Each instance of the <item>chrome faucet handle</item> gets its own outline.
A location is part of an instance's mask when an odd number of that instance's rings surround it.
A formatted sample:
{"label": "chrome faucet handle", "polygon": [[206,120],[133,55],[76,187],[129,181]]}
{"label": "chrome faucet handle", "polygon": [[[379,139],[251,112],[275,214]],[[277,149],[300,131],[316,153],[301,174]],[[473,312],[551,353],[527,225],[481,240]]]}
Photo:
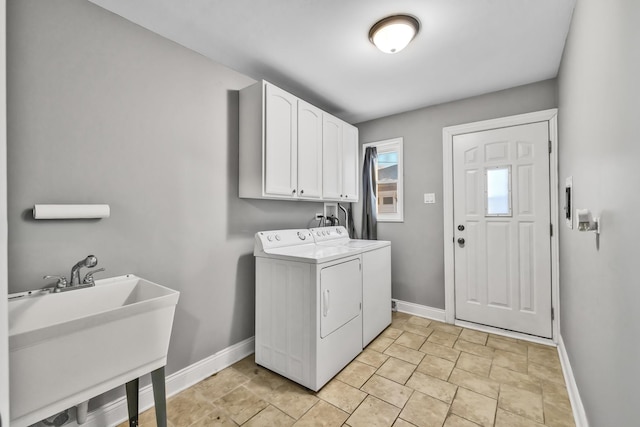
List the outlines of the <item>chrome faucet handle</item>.
{"label": "chrome faucet handle", "polygon": [[66,277],[62,276],[52,275],[45,275],[44,277],[43,275],[43,280],[52,279],[57,279],[56,288],[57,289],[59,289],[67,287],[68,283]]}
{"label": "chrome faucet handle", "polygon": [[96,285],[95,284],[95,280],[93,276],[93,274],[100,272],[105,271],[105,268],[101,268],[86,273],[85,277],[83,279],[82,283],[84,284],[88,284],[92,286]]}

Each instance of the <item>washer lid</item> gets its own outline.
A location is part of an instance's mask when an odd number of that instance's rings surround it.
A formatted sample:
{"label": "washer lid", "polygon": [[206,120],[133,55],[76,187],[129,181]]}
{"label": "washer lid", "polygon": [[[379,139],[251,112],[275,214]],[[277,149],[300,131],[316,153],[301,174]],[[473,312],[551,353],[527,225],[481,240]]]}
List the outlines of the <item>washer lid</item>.
{"label": "washer lid", "polygon": [[373,246],[386,246],[390,243],[388,241],[368,240],[352,239],[340,244],[342,244],[347,247],[356,248],[365,248]]}
{"label": "washer lid", "polygon": [[363,252],[387,246],[390,246],[391,242],[382,240],[350,239],[346,228],[341,226],[323,227],[312,228],[309,230],[314,240],[318,245],[327,246],[340,246],[355,249],[359,249]]}

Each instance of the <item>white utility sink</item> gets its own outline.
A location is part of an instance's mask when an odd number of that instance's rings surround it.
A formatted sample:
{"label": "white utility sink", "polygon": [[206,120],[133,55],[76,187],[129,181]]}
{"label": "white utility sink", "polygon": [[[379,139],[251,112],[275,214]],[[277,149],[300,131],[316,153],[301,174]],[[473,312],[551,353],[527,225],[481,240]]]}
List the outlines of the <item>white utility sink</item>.
{"label": "white utility sink", "polygon": [[179,296],[178,292],[132,275],[97,280],[94,287],[40,295],[9,294],[10,408],[12,427],[27,426],[166,365],[166,359],[175,309]]}

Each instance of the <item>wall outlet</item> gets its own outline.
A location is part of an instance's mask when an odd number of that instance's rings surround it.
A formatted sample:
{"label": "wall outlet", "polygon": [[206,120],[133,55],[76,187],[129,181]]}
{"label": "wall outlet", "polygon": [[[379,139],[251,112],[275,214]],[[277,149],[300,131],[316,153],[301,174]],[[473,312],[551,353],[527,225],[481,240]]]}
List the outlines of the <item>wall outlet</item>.
{"label": "wall outlet", "polygon": [[392,311],[397,311],[397,306],[396,301],[392,300],[391,303],[391,307]]}

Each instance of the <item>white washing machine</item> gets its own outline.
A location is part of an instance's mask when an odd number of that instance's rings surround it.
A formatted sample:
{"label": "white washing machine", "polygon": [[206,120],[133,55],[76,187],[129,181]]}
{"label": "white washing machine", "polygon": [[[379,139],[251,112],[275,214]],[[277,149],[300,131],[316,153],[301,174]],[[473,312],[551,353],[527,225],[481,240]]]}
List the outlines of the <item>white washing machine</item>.
{"label": "white washing machine", "polygon": [[392,322],[391,304],[391,242],[387,241],[372,240],[350,239],[346,227],[323,227],[310,229],[314,239],[319,246],[341,247],[359,250],[362,254],[363,276],[362,288],[363,301],[363,330],[362,343],[364,348]]}
{"label": "white washing machine", "polygon": [[316,245],[308,229],[290,230],[264,231],[256,234],[254,252],[256,259],[256,306],[255,357],[256,363],[282,375],[316,392],[362,351],[362,265],[360,249],[345,247]]}

